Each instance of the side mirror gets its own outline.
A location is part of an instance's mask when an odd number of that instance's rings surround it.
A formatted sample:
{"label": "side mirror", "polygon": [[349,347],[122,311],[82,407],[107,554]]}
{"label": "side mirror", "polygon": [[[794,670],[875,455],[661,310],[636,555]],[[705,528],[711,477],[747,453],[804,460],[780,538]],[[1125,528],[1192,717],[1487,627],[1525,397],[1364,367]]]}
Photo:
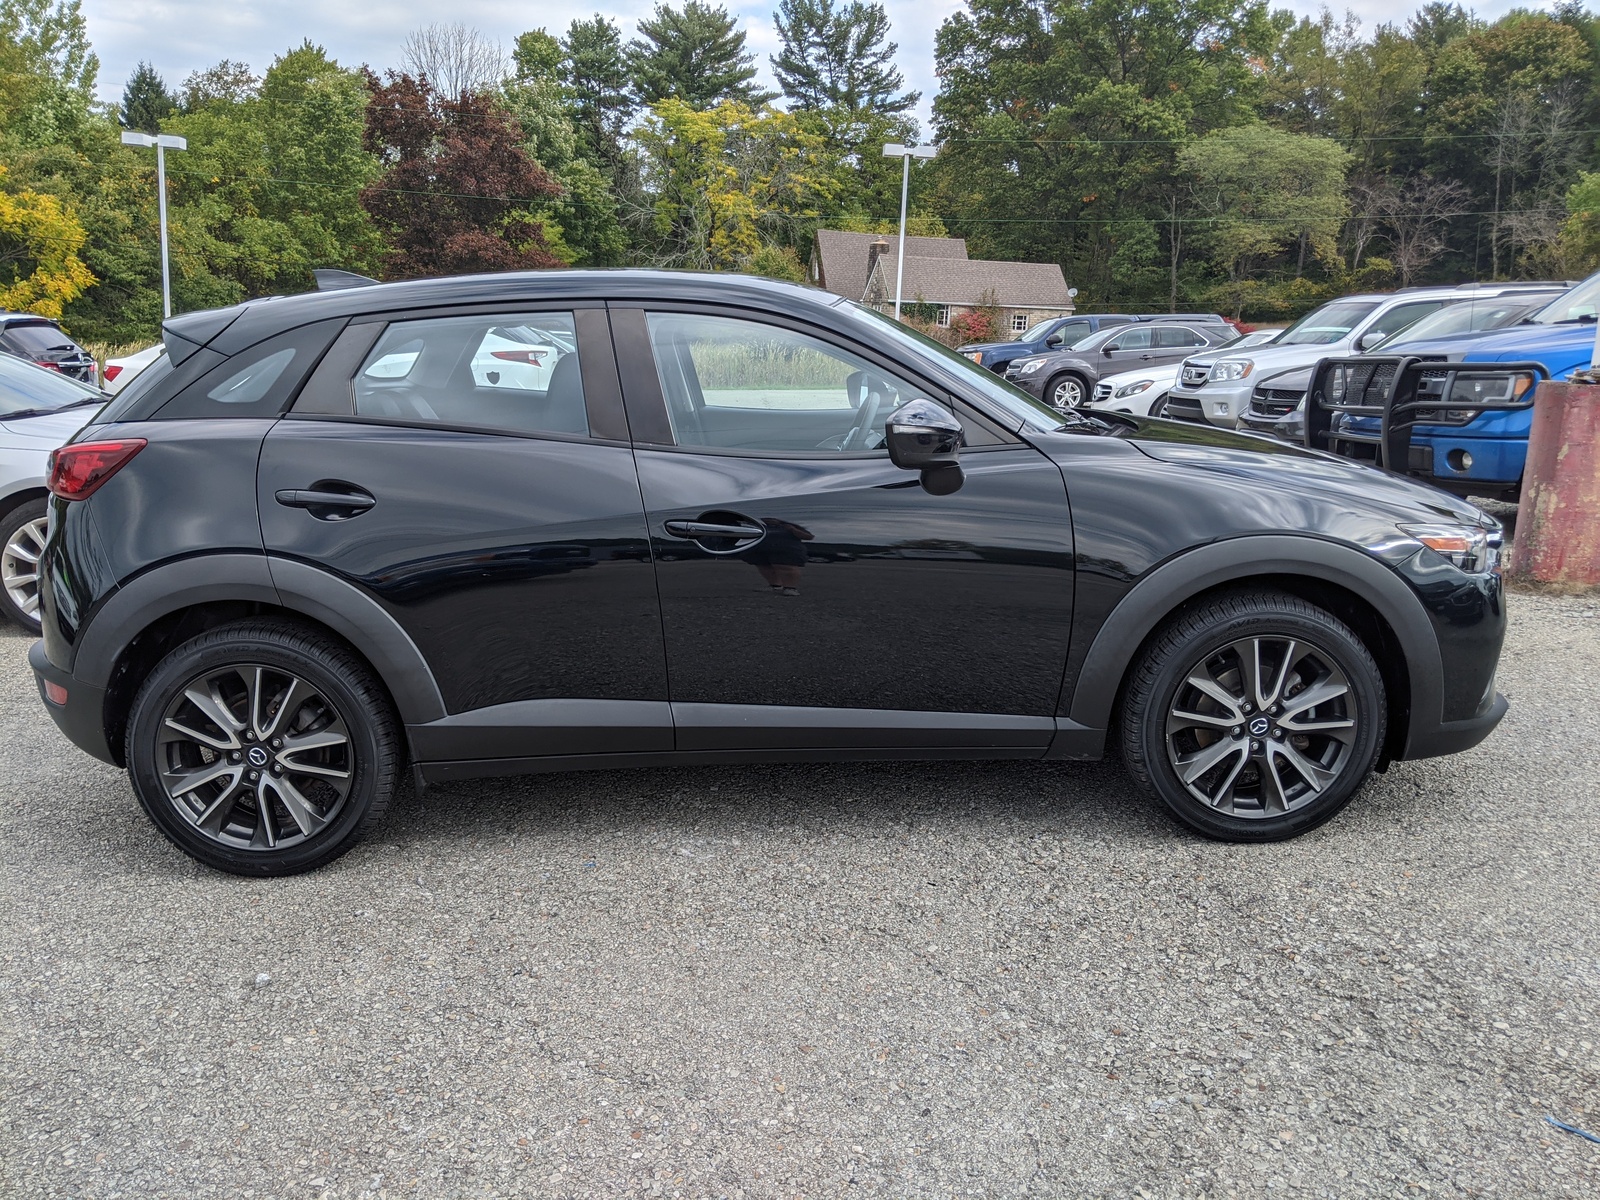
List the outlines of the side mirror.
{"label": "side mirror", "polygon": [[928,399],[915,399],[895,410],[888,419],[885,431],[886,447],[892,462],[901,469],[921,471],[923,488],[933,495],[951,494],[962,486],[964,478],[957,461],[962,433],[960,422],[946,409]]}
{"label": "side mirror", "polygon": [[1384,334],[1374,331],[1364,335],[1355,342],[1355,349],[1359,352],[1364,352],[1384,340]]}
{"label": "side mirror", "polygon": [[1120,347],[1109,344],[1102,347],[1102,352],[1103,356],[1108,358],[1112,356],[1114,351]]}
{"label": "side mirror", "polygon": [[1058,330],[1048,336],[1045,340],[1046,346],[1053,348],[1058,348],[1062,345],[1063,339],[1063,332]]}

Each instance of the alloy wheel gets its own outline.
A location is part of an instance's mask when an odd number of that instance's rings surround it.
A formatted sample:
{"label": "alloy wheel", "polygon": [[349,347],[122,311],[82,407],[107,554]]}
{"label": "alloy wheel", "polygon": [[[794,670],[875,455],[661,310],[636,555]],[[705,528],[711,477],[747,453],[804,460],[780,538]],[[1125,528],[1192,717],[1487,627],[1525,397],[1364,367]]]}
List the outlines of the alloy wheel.
{"label": "alloy wheel", "polygon": [[39,563],[45,548],[48,517],[41,517],[18,526],[0,552],[0,581],[13,605],[26,616],[37,620],[40,602],[38,579]]}
{"label": "alloy wheel", "polygon": [[1062,410],[1076,408],[1082,404],[1084,399],[1084,387],[1077,379],[1068,377],[1059,382],[1052,391],[1051,402],[1054,407]]}
{"label": "alloy wheel", "polygon": [[1312,803],[1339,779],[1351,756],[1358,736],[1355,700],[1349,680],[1329,653],[1302,638],[1257,636],[1231,642],[1195,665],[1178,688],[1166,717],[1165,743],[1169,762],[1186,791],[1213,810],[1244,818],[1274,818]]}
{"label": "alloy wheel", "polygon": [[350,796],[355,766],[347,722],[325,695],[300,677],[276,667],[246,663],[210,671],[191,680],[166,707],[159,730],[156,763],[160,781],[174,810],[203,836],[228,848],[264,851],[284,849],[310,839],[334,820]]}

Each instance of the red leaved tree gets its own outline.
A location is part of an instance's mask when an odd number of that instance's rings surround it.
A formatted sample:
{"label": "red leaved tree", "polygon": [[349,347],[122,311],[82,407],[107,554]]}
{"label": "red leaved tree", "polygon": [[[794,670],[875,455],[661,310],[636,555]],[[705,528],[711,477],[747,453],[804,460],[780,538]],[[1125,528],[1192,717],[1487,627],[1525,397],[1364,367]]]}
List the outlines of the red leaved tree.
{"label": "red leaved tree", "polygon": [[558,267],[564,265],[550,252],[541,223],[527,212],[529,206],[561,193],[561,187],[524,151],[519,123],[490,96],[467,92],[454,101],[440,96],[425,79],[390,71],[386,82],[369,72],[366,80],[370,93],[363,143],[385,163],[385,173],[359,194],[362,206],[386,232],[391,248],[384,257],[385,274],[391,278]]}

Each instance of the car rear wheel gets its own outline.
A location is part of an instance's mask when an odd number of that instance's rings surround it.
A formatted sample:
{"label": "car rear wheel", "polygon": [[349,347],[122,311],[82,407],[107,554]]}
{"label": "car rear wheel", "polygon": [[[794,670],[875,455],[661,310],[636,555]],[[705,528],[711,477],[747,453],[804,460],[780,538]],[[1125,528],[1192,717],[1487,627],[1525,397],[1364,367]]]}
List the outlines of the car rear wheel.
{"label": "car rear wheel", "polygon": [[1250,592],[1215,597],[1172,622],[1150,642],[1131,674],[1121,714],[1124,758],[1135,779],[1156,794],[1180,820],[1207,836],[1234,841],[1273,841],[1295,836],[1326,822],[1350,800],[1372,769],[1384,739],[1386,712],[1382,677],[1370,653],[1353,631],[1326,611],[1296,597],[1272,592]]}
{"label": "car rear wheel", "polygon": [[33,633],[40,632],[39,597],[39,566],[44,551],[47,527],[47,501],[41,497],[17,506],[0,521],[0,603],[6,617]]}
{"label": "car rear wheel", "polygon": [[1088,389],[1085,381],[1077,375],[1067,374],[1052,379],[1045,390],[1050,404],[1060,410],[1075,409],[1082,405],[1088,397]]}
{"label": "car rear wheel", "polygon": [[241,875],[282,876],[316,868],[347,852],[382,817],[392,797],[401,763],[398,727],[388,697],[364,664],[338,642],[288,622],[254,620],[215,628],[180,646],[159,663],[137,693],[128,724],[126,759],[136,794],[153,823],[179,848],[210,867]]}

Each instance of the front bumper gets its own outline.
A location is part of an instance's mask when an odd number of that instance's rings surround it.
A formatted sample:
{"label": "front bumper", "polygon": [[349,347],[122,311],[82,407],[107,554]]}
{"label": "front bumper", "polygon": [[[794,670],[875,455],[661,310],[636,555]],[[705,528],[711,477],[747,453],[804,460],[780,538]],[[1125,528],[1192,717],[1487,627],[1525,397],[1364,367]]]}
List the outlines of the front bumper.
{"label": "front bumper", "polygon": [[[49,662],[42,640],[33,643],[28,652],[29,664],[35,675],[41,698],[47,711],[63,734],[74,744],[94,757],[113,765],[120,765],[107,742],[104,718],[105,689],[79,682],[74,676]],[[66,700],[60,703],[50,697],[46,684],[65,692]]]}
{"label": "front bumper", "polygon": [[1413,727],[1403,755],[1406,760],[1444,756],[1472,748],[1483,742],[1497,726],[1509,708],[1507,697],[1496,691],[1486,712],[1465,720],[1435,723],[1426,727]]}
{"label": "front bumper", "polygon": [[1163,415],[1170,418],[1208,424],[1230,429],[1237,427],[1241,414],[1246,411],[1256,381],[1247,379],[1223,384],[1208,383],[1198,388],[1186,388],[1180,382],[1168,392],[1166,409]]}
{"label": "front bumper", "polygon": [[1237,428],[1241,431],[1268,436],[1280,441],[1298,445],[1303,444],[1305,428],[1303,411],[1296,410],[1284,415],[1260,414],[1247,409],[1240,417]]}

